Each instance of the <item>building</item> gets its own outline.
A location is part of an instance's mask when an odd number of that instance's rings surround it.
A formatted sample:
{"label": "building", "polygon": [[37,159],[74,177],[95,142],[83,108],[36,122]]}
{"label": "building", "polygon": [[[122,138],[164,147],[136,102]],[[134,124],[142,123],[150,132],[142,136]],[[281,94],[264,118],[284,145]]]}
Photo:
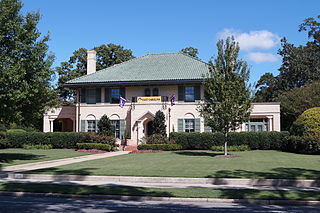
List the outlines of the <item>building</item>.
{"label": "building", "polygon": [[[97,131],[97,121],[105,114],[109,117],[115,130],[115,137],[120,139],[124,138],[126,133],[129,137],[129,145],[137,145],[142,138],[151,134],[153,118],[156,111],[160,110],[164,113],[166,118],[167,132],[201,132],[212,131],[205,124],[204,120],[199,114],[197,107],[203,96],[203,88],[201,84],[204,74],[208,72],[208,65],[200,60],[181,53],[148,54],[96,72],[96,54],[94,50],[88,51],[87,75],[68,81],[65,86],[77,90],[77,106],[64,106],[60,108],[49,110],[44,117],[44,132],[60,131],[93,132]],[[250,121],[240,126],[238,131],[280,131],[280,103],[253,103]],[[126,99],[124,106],[120,106],[120,97]]]}

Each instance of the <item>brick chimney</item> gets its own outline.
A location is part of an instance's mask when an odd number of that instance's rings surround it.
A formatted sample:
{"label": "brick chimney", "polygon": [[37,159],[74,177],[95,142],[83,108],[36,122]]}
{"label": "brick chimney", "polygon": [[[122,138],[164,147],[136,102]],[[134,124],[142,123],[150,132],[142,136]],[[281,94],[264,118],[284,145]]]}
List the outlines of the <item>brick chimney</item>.
{"label": "brick chimney", "polygon": [[88,50],[87,53],[87,75],[91,74],[96,72],[96,51],[94,50]]}

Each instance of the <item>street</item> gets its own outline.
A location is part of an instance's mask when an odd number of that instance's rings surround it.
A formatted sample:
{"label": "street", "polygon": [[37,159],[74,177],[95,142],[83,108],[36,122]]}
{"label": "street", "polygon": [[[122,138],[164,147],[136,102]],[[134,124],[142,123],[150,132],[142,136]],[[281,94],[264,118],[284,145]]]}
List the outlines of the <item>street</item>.
{"label": "street", "polygon": [[94,199],[81,199],[59,198],[53,198],[45,197],[41,198],[29,197],[0,197],[0,212],[6,213],[17,212],[21,213],[24,212],[30,213],[59,212],[74,212],[78,213],[91,212],[95,213],[108,212],[120,212],[141,213],[154,212],[158,213],[177,212],[189,212],[195,213],[199,212],[203,213],[210,212],[276,212],[288,212],[292,213],[309,212],[319,212],[319,207],[295,206],[267,206],[263,205],[241,204],[220,203],[188,202],[170,202],[142,201],[144,202],[136,201],[123,201]]}

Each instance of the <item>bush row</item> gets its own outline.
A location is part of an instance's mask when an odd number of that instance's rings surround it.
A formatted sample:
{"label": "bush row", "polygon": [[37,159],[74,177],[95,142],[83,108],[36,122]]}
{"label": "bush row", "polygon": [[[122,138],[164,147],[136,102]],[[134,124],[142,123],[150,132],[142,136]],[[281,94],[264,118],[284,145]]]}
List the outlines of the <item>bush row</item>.
{"label": "bush row", "polygon": [[42,149],[46,150],[51,149],[53,148],[51,144],[45,145],[28,145],[24,144],[23,147],[23,149]]}
{"label": "bush row", "polygon": [[108,144],[94,143],[78,143],[76,144],[78,149],[82,149],[91,150],[93,149],[98,150],[110,151],[112,150],[112,146]]}
{"label": "bush row", "polygon": [[312,154],[320,154],[320,142],[319,140],[315,138],[309,137],[303,136],[305,137],[297,136],[288,136],[287,138],[286,136],[283,142],[283,151],[293,152],[297,153]]}
{"label": "bush row", "polygon": [[181,150],[182,148],[182,146],[178,144],[141,144],[137,146],[138,150],[159,150],[168,151]]}
{"label": "bush row", "polygon": [[[287,132],[230,132],[229,137],[228,146],[232,146],[247,145],[250,149],[254,150],[258,149],[263,150],[282,150],[282,142],[286,136],[290,134]],[[222,133],[206,133],[208,132],[200,133],[180,133],[174,132],[170,134],[170,139],[173,140],[178,144],[182,145],[183,149],[205,150],[209,150],[213,146],[224,146],[224,137]]]}
{"label": "bush row", "polygon": [[[250,150],[250,147],[247,145],[240,145],[236,146],[228,146],[227,149],[229,151],[246,151]],[[211,149],[213,151],[224,151],[224,146],[212,146]]]}

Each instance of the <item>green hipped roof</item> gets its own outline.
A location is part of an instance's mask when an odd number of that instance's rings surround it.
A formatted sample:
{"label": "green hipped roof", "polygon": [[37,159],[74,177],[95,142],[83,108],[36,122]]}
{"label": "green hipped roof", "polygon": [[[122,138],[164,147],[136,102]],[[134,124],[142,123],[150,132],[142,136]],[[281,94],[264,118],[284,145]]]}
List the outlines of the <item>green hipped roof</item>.
{"label": "green hipped roof", "polygon": [[74,86],[97,85],[122,84],[120,83],[140,85],[138,83],[153,82],[178,82],[176,81],[184,82],[188,81],[193,82],[200,82],[203,78],[203,74],[208,73],[208,64],[200,60],[182,53],[162,53],[160,54],[150,54],[130,60],[96,72],[89,75],[82,76],[78,78],[68,81],[64,86],[70,87]]}

